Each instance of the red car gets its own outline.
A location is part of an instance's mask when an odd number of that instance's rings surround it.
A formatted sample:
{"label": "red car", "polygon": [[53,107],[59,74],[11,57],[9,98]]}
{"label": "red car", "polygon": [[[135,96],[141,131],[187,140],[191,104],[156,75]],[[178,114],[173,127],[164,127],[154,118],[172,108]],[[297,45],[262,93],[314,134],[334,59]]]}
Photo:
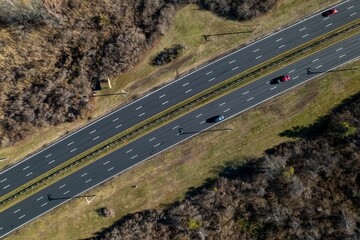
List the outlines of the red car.
{"label": "red car", "polygon": [[280,82],[285,82],[291,79],[292,78],[288,75],[283,75],[285,76],[280,76],[279,78]]}
{"label": "red car", "polygon": [[327,17],[337,13],[338,12],[337,9],[330,9],[322,13],[323,18],[324,17]]}

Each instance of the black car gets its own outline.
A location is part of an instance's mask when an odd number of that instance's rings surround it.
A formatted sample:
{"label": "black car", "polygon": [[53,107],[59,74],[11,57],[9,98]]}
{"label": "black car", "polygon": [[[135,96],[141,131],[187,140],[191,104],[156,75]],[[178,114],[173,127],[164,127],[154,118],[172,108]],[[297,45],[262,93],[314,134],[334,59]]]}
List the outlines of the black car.
{"label": "black car", "polygon": [[210,118],[205,121],[208,123],[214,123],[219,122],[223,120],[224,120],[225,117],[222,115],[217,115],[215,116]]}

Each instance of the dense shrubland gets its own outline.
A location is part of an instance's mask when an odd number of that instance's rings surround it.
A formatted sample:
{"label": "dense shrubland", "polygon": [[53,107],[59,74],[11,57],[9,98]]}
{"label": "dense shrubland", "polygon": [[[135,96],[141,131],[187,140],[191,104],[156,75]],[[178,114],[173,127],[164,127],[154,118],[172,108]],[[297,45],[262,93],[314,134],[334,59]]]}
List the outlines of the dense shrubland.
{"label": "dense shrubland", "polygon": [[[140,60],[144,53],[164,34],[171,23],[177,9],[190,2],[197,3],[202,7],[212,10],[223,16],[240,19],[246,19],[266,12],[273,4],[274,0],[265,1],[261,0],[216,1],[188,0],[107,0],[103,1],[59,0],[5,0],[0,2],[0,69],[1,73],[0,102],[0,146],[8,146],[24,138],[39,127],[55,125],[64,122],[74,121],[85,116],[90,109],[90,97],[92,93],[92,88],[98,80],[102,80],[127,70]],[[239,8],[248,13],[242,15],[238,12]],[[236,4],[237,12],[234,16],[233,9]]]}
{"label": "dense shrubland", "polygon": [[263,158],[250,160],[244,165],[228,167],[221,172],[219,178],[208,182],[202,187],[190,190],[185,200],[174,204],[165,210],[149,210],[127,215],[108,229],[103,230],[95,239],[360,239],[360,102],[360,93],[338,107],[328,116],[320,119],[311,126],[294,128],[286,131],[281,134],[291,137],[302,137],[298,141],[284,143],[266,151]]}

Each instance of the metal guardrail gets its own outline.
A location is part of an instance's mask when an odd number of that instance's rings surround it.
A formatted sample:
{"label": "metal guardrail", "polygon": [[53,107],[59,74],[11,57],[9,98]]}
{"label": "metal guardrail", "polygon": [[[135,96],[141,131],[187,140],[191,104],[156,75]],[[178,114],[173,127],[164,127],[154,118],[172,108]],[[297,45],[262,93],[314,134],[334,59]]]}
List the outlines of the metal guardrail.
{"label": "metal guardrail", "polygon": [[[209,99],[221,94],[226,91],[235,87],[244,81],[270,68],[277,66],[286,61],[309,51],[309,50],[336,38],[355,29],[360,27],[360,20],[357,20],[344,26],[333,31],[295,48],[267,61],[250,69],[255,69],[235,79],[232,77],[230,82],[225,81],[203,92],[195,96],[189,101],[185,101],[175,106],[177,108],[168,112],[166,110],[160,114],[162,115],[138,127],[126,134],[122,136],[117,135],[104,142],[101,144],[92,148],[92,149],[97,148],[96,149],[52,173],[45,176],[41,179],[8,197],[0,202],[0,207],[2,207],[6,204],[24,194],[43,184],[59,174],[79,164],[92,158],[107,149],[113,147],[119,143],[134,138],[137,134],[174,116],[178,116],[185,110],[193,106],[204,102]],[[76,157],[83,155],[81,154]]]}

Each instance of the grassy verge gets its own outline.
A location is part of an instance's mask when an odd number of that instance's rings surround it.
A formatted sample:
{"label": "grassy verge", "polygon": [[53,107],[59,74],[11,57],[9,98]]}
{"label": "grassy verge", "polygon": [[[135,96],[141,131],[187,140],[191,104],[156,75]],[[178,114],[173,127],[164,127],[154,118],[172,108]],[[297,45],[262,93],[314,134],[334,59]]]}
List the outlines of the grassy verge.
{"label": "grassy verge", "polygon": [[86,151],[64,163],[54,168],[50,171],[28,182],[24,185],[0,198],[1,204],[1,210],[5,209],[64,177],[71,174],[81,168],[124,145],[124,141],[128,142],[141,136],[182,115],[191,110],[207,103],[212,100],[230,92],[238,88],[246,82],[243,81],[249,82],[265,74],[275,71],[279,68],[305,57],[358,33],[358,29],[360,20],[357,20],[342,27],[286,52],[255,67],[233,78],[223,82],[165,111],[160,113],[113,137]]}
{"label": "grassy verge", "polygon": [[[176,16],[174,24],[169,30],[167,35],[149,52],[142,62],[141,62],[130,71],[117,77],[112,79],[113,89],[105,89],[102,94],[118,92],[122,89],[126,89],[129,93],[125,98],[121,95],[116,95],[104,98],[97,98],[94,104],[96,106],[90,117],[95,118],[107,112],[120,104],[125,104],[148,91],[155,86],[163,84],[176,76],[176,71],[180,74],[185,73],[200,63],[203,63],[220,54],[238,46],[252,41],[272,31],[297,20],[319,9],[330,5],[340,1],[336,0],[311,0],[307,1],[297,0],[280,0],[278,6],[268,14],[254,20],[241,23],[222,19],[206,11],[198,10],[196,6],[190,5],[181,10]],[[0,159],[7,158],[0,161],[0,169],[12,164],[22,158],[40,148],[45,146],[56,139],[86,123],[86,119],[72,123],[63,124],[55,127],[43,128],[36,132],[32,138],[21,142],[15,146],[6,148],[0,149]],[[165,46],[170,46],[175,43],[181,43],[187,46],[184,56],[176,62],[168,66],[157,68],[152,67],[147,64],[150,58]],[[220,28],[222,32],[241,31],[251,29],[258,24],[260,24],[253,34],[233,35],[222,37],[212,37],[209,42],[205,42],[201,36],[204,34],[211,34],[218,33]],[[189,24],[185,19],[193,19]]]}
{"label": "grassy verge", "polygon": [[[8,239],[75,239],[88,237],[98,230],[111,224],[115,220],[131,212],[149,208],[161,208],[174,201],[182,199],[188,188],[201,185],[206,179],[216,177],[218,172],[229,163],[240,162],[245,158],[261,156],[264,150],[279,143],[290,139],[279,137],[279,133],[294,126],[309,124],[325,114],[344,99],[360,91],[360,86],[358,82],[360,78],[360,71],[344,71],[330,73],[309,82],[285,94],[267,102],[229,121],[223,123],[219,128],[231,128],[235,130],[226,133],[222,132],[204,133],[156,157],[151,160],[136,167],[106,183],[90,191],[86,195],[96,194],[96,198],[88,205],[85,199],[76,199],[47,214],[43,217],[29,224],[11,235]],[[96,209],[104,206],[115,209],[115,218],[105,218],[97,216]],[[343,67],[352,68],[359,65],[359,61]],[[138,185],[138,188],[131,188],[131,185]]]}

